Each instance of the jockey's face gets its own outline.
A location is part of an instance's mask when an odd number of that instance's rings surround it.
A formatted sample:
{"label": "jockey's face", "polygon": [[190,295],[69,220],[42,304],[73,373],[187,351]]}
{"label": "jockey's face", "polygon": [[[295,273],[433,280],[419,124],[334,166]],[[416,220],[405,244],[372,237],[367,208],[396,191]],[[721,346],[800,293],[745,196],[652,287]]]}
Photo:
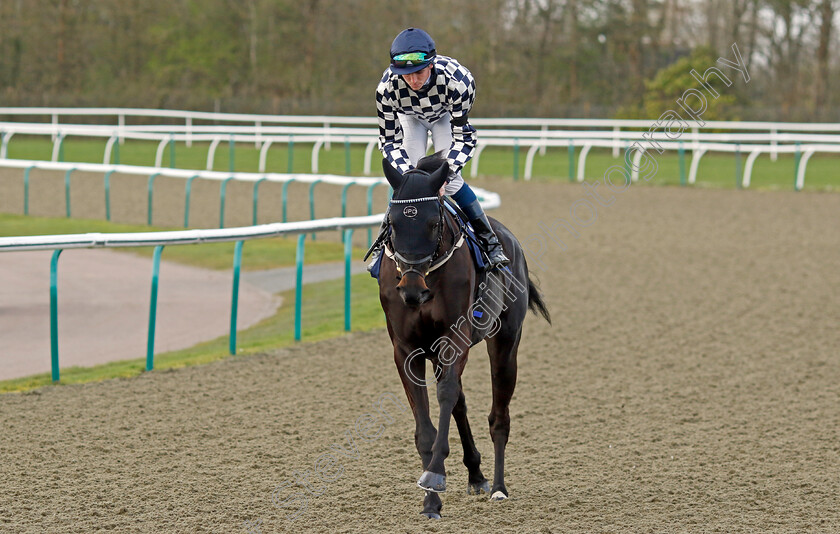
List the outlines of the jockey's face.
{"label": "jockey's face", "polygon": [[414,73],[406,74],[402,75],[402,76],[406,83],[410,86],[412,90],[417,91],[422,88],[429,78],[433,64],[429,64],[428,66],[421,70]]}

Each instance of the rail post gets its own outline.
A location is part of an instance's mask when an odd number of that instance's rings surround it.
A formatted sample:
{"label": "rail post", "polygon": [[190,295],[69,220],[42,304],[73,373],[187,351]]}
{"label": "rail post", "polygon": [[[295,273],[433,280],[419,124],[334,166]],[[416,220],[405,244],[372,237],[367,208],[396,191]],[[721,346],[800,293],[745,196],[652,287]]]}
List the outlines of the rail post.
{"label": "rail post", "polygon": [[57,288],[57,271],[58,259],[63,249],[57,249],[52,254],[50,266],[50,322],[51,344],[51,373],[53,382],[58,382],[60,378],[58,358],[58,347]]}
{"label": "rail post", "polygon": [[[309,196],[310,218],[311,220],[315,220],[314,187],[323,180],[317,179],[311,183],[309,189]],[[314,231],[312,234],[312,240],[315,241],[316,239],[316,234]]]}
{"label": "rail post", "polygon": [[350,186],[355,184],[355,182],[349,182],[343,186],[341,194],[341,217],[346,217],[347,199],[347,193]]}
{"label": "rail post", "polygon": [[189,225],[189,212],[190,208],[191,186],[194,179],[198,178],[198,175],[193,175],[188,178],[186,182],[185,189],[185,207],[184,224],[184,228],[187,228]]}
{"label": "rail post", "polygon": [[302,303],[302,278],[304,255],[304,243],[306,234],[302,233],[298,237],[296,252],[296,274],[295,297],[295,316],[294,341],[301,341],[301,325]]}
{"label": "rail post", "polygon": [[105,202],[106,218],[107,222],[111,220],[111,214],[110,191],[110,176],[116,171],[110,170],[105,173],[104,178]]}
{"label": "rail post", "polygon": [[345,136],[344,144],[345,152],[345,174],[349,176],[351,173],[351,157],[349,136]]}
{"label": "rail post", "polygon": [[234,172],[235,164],[235,143],[234,138],[232,133],[229,137],[229,172]]}
{"label": "rail post", "polygon": [[66,217],[71,219],[71,208],[70,185],[71,183],[70,179],[72,172],[76,170],[75,168],[71,168],[66,171],[65,176],[65,197]]}
{"label": "rail post", "polygon": [[35,167],[34,165],[26,168],[24,172],[24,200],[23,207],[24,215],[29,215],[29,206],[30,172]]}
{"label": "rail post", "polygon": [[170,134],[169,145],[170,158],[169,165],[170,168],[175,168],[176,164],[175,145],[174,134]]}
{"label": "rail post", "polygon": [[569,169],[569,182],[573,183],[575,179],[575,151],[574,140],[570,139],[568,147]]}
{"label": "rail post", "polygon": [[219,228],[224,228],[224,220],[226,197],[226,192],[227,184],[234,178],[231,176],[222,181],[220,188],[220,207]]}
{"label": "rail post", "polygon": [[685,161],[685,151],[682,140],[680,141],[678,150],[679,166],[679,177],[681,186],[686,186]]}
{"label": "rail post", "polygon": [[146,362],[146,371],[151,371],[154,367],[154,348],[156,321],[156,313],[158,290],[159,274],[160,258],[164,245],[159,245],[155,247],[153,257],[153,263],[150,304]]}
{"label": "rail post", "polygon": [[253,192],[253,207],[252,211],[253,215],[252,221],[252,225],[257,226],[258,204],[258,192],[259,186],[262,182],[266,181],[267,178],[264,177],[257,180],[254,185]]}
{"label": "rail post", "polygon": [[288,187],[291,183],[295,181],[295,178],[291,178],[284,183],[282,188],[281,209],[282,214],[281,221],[283,222],[287,222],[287,215]]}
{"label": "rail post", "polygon": [[735,143],[735,147],[736,165],[735,173],[736,189],[742,189],[741,168],[741,161],[740,144]]}
{"label": "rail post", "polygon": [[344,233],[345,274],[344,303],[344,328],[347,332],[351,331],[351,267],[352,241],[353,229],[346,229]]}
{"label": "rail post", "polygon": [[234,254],[233,275],[233,282],[231,308],[229,347],[229,352],[232,356],[236,354],[236,344],[238,303],[242,250],[244,241],[236,241]]}
{"label": "rail post", "polygon": [[799,192],[798,183],[798,173],[801,157],[800,142],[796,142],[795,158],[794,167],[794,190]]}
{"label": "rail post", "polygon": [[153,210],[153,191],[155,178],[161,173],[153,173],[149,178],[147,188],[148,188],[147,211],[147,225],[152,226]]}

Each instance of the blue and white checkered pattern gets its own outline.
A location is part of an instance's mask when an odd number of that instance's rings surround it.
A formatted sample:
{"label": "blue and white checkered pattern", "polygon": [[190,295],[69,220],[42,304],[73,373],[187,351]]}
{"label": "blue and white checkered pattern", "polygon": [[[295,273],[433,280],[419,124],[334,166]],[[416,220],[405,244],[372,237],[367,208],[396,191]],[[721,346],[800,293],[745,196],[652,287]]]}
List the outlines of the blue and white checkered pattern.
{"label": "blue and white checkered pattern", "polygon": [[[475,81],[469,70],[450,57],[436,55],[430,79],[426,85],[427,89],[415,92],[400,76],[392,73],[390,67],[385,71],[376,91],[376,103],[380,134],[379,147],[384,157],[403,174],[414,167],[402,145],[403,135],[397,114],[417,116],[431,123],[438,120],[448,112],[454,121],[468,115],[475,98]],[[452,125],[452,144],[447,154],[451,178],[458,174],[463,166],[472,158],[476,144],[476,130],[467,122],[461,126]]]}

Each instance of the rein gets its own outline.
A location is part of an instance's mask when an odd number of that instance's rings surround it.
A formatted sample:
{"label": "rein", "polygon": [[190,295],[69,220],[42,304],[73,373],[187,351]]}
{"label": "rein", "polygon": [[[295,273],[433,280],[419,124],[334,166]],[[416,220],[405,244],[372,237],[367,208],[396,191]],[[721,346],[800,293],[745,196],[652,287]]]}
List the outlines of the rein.
{"label": "rein", "polygon": [[[464,233],[455,228],[450,218],[445,216],[443,202],[440,197],[423,197],[414,199],[391,200],[389,204],[407,204],[428,201],[437,201],[439,205],[439,214],[441,222],[445,221],[453,236],[453,245],[443,254],[439,256],[439,252],[443,238],[443,227],[441,223],[436,246],[432,253],[418,260],[409,260],[397,251],[390,250],[388,241],[383,246],[384,255],[396,263],[397,271],[402,275],[413,271],[423,278],[446,263],[452,257],[456,250],[462,246],[465,240]],[[429,261],[432,261],[424,274],[418,267]],[[409,267],[403,271],[400,266],[401,262]]]}

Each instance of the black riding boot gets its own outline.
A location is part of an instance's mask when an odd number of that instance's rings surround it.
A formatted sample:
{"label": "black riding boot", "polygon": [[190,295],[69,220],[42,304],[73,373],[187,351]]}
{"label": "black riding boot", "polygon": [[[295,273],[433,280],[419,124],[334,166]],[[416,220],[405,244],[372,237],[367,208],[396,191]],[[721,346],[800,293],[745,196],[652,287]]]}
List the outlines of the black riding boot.
{"label": "black riding boot", "polygon": [[509,264],[510,260],[505,255],[503,248],[491,226],[478,200],[474,200],[473,202],[465,206],[460,206],[469,219],[470,224],[471,224],[482,247],[486,253],[490,262],[490,267],[493,268]]}

